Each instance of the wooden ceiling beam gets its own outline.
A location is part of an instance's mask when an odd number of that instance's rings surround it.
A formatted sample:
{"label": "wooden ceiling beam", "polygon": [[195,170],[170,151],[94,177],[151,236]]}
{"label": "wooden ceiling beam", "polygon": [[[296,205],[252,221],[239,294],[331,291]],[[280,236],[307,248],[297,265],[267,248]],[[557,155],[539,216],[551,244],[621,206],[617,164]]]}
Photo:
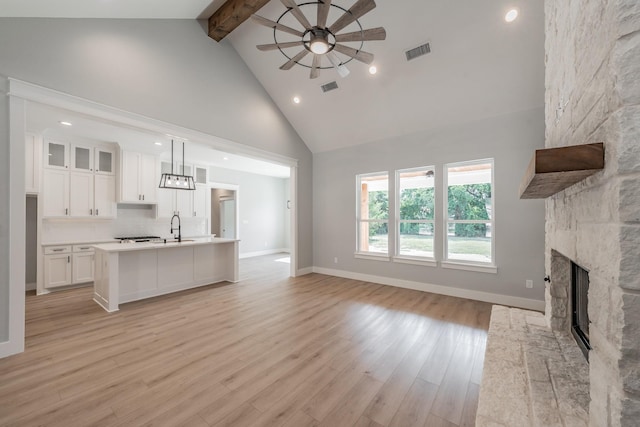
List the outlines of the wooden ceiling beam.
{"label": "wooden ceiling beam", "polygon": [[219,42],[241,24],[271,0],[227,0],[208,20],[208,36]]}

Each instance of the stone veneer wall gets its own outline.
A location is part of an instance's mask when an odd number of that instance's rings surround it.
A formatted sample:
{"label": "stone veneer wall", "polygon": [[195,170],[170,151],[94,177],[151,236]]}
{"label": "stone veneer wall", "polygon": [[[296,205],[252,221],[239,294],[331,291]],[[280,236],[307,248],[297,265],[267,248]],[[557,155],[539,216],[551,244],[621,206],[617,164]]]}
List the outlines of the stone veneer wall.
{"label": "stone veneer wall", "polygon": [[554,286],[554,281],[562,281],[551,261],[560,253],[588,270],[590,279],[589,306],[591,351],[589,368],[590,384],[589,422],[591,426],[638,426],[640,418],[640,0],[545,0],[546,119],[546,147],[553,147],[600,142],[605,142],[605,170],[546,200],[546,271],[551,277],[552,285],[546,289],[547,320],[554,329],[565,328],[560,305],[554,298],[566,298],[566,288]]}

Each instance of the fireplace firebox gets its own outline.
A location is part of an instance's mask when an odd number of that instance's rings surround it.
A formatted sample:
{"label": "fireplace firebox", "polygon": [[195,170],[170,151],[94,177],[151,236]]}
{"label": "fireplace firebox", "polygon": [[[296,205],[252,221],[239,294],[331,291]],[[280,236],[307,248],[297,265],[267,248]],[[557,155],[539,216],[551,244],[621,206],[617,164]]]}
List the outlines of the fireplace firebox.
{"label": "fireplace firebox", "polygon": [[589,276],[588,271],[571,261],[571,304],[572,309],[571,332],[579,347],[588,361],[591,348],[589,341],[588,293],[589,287]]}

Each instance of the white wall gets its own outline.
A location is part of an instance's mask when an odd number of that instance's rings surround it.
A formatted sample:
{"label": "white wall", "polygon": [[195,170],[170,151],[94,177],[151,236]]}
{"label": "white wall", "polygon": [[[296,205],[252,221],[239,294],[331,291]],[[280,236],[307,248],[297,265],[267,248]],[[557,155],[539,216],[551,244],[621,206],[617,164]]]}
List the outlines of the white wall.
{"label": "white wall", "polygon": [[[298,263],[301,268],[312,266],[311,229],[311,153],[231,46],[225,42],[219,44],[208,38],[202,24],[189,20],[96,20],[74,19],[29,19],[1,18],[0,26],[0,76],[11,77],[149,117],[178,125],[299,160],[298,167]],[[8,188],[0,185],[0,323],[0,342],[7,339],[7,302],[9,239]],[[3,182],[9,182],[8,153],[8,101],[5,96],[0,104],[0,177]],[[6,88],[7,80],[0,77],[0,87]]]}
{"label": "white wall", "polygon": [[[342,271],[498,294],[542,301],[544,296],[544,202],[537,200],[519,200],[518,186],[534,150],[544,146],[544,116],[542,108],[430,132],[426,132],[334,151],[314,154],[314,212],[314,266]],[[484,158],[495,158],[495,225],[497,274],[483,273],[360,259],[354,259],[356,240],[356,175],[369,172],[387,171],[391,174],[397,169],[435,165],[440,174],[445,163]],[[525,289],[525,279],[533,279],[534,289]],[[334,257],[338,257],[338,263],[334,264]]]}
{"label": "white wall", "polygon": [[285,192],[284,179],[280,178],[259,175],[215,167],[209,167],[209,178],[210,182],[239,185],[239,196],[236,202],[239,209],[239,219],[240,255],[279,249],[288,248],[288,244],[285,240],[285,224],[283,219],[286,211],[286,201],[288,197]]}

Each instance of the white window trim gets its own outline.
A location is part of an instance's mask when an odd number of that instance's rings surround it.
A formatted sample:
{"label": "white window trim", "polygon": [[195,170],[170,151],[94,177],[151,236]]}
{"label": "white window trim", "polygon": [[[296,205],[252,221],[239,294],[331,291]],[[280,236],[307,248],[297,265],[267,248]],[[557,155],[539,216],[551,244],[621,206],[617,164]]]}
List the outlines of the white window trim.
{"label": "white window trim", "polygon": [[[389,211],[386,219],[361,219],[360,204],[362,185],[362,178],[384,175],[387,175],[387,180],[389,183],[390,175],[389,171],[381,171],[379,172],[365,173],[356,175],[356,240],[356,250],[354,254],[355,258],[377,260],[389,261],[390,257],[390,247],[391,243],[389,237],[387,243],[387,253],[364,251],[360,250],[360,238],[361,228],[360,226],[362,222],[379,223],[387,223],[388,232],[390,232],[389,223],[390,225]],[[389,186],[387,188],[388,204],[391,204],[390,195],[390,191]]]}
{"label": "white window trim", "polygon": [[[393,260],[400,263],[428,265],[433,266],[437,266],[435,247],[435,242],[436,236],[435,231],[435,227],[437,219],[437,212],[436,208],[437,204],[435,193],[435,180],[436,168],[434,164],[429,166],[425,166],[395,170],[395,203],[394,215],[395,231],[394,252]],[[401,194],[400,185],[400,174],[405,173],[424,171],[433,171],[434,187],[434,220],[402,220],[400,213],[400,200]],[[403,223],[432,223],[434,230],[434,246],[433,257],[423,256],[412,256],[400,254],[400,224]]]}
{"label": "white window trim", "polygon": [[[443,165],[443,195],[444,199],[443,208],[443,229],[442,233],[443,245],[443,249],[441,265],[444,268],[448,268],[482,272],[490,272],[497,273],[497,267],[495,249],[496,232],[495,223],[495,163],[493,158],[468,161],[447,163]],[[491,223],[491,262],[486,263],[455,259],[448,259],[448,226],[449,222],[448,215],[448,169],[452,167],[467,166],[487,163],[491,164],[491,220],[455,220],[455,223]]]}

